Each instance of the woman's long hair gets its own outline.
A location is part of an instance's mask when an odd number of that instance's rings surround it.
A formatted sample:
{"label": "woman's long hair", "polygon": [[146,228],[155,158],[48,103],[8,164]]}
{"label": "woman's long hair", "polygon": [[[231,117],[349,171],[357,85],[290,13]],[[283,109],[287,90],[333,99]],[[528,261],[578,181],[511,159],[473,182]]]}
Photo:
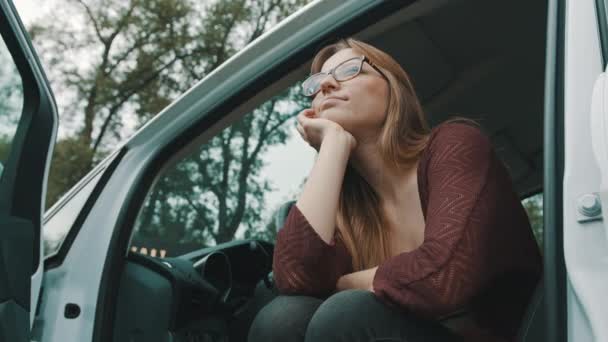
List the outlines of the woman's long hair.
{"label": "woman's long hair", "polygon": [[[381,70],[387,78],[389,86],[389,94],[386,118],[378,138],[378,143],[381,156],[386,163],[399,167],[408,168],[414,165],[427,144],[430,129],[420,103],[408,75],[392,57],[371,45],[349,38],[321,48],[312,62],[311,73],[318,73],[325,61],[340,50],[351,48],[357,53],[365,56]],[[390,256],[390,231],[386,228],[384,215],[381,210],[379,196],[364,178],[349,163],[346,168],[344,179],[341,189],[337,214],[338,238],[342,240],[352,257],[352,265],[354,271],[375,267]]]}

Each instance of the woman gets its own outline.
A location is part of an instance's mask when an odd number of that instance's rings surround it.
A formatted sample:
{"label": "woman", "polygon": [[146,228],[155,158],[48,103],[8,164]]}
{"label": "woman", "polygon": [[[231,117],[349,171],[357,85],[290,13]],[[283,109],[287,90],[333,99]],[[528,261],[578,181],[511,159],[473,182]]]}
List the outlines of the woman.
{"label": "woman", "polygon": [[347,39],[323,48],[313,60],[311,77],[303,83],[304,94],[313,97],[312,106],[299,114],[297,128],[303,139],[318,151],[318,157],[298,200],[291,209],[284,226],[278,233],[273,261],[275,283],[280,294],[258,313],[249,332],[249,341],[508,341],[514,339],[523,314],[541,273],[541,257],[533,237],[528,219],[505,168],[493,151],[489,139],[473,125],[451,121],[430,129],[408,77],[399,64],[384,52],[357,40]]}

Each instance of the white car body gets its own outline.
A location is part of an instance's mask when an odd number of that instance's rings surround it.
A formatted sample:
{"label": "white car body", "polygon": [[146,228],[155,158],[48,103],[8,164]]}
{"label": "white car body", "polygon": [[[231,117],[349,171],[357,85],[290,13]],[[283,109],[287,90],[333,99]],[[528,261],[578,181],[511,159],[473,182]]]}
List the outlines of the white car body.
{"label": "white car body", "polygon": [[[273,83],[245,101],[234,105],[228,103],[254,80],[284,69],[286,63],[314,41],[383,3],[375,0],[325,0],[309,4],[236,54],[166,108],[100,164],[53,208],[48,211],[45,226],[71,226],[78,220],[78,227],[57,254],[44,261],[41,252],[39,266],[31,278],[31,339],[44,342],[99,341],[105,336],[101,329],[113,316],[109,307],[100,307],[111,293],[106,288],[119,259],[127,254],[124,219],[138,214],[131,203],[142,183],[149,187],[157,173],[174,159],[162,155],[175,140],[217,109],[228,105],[231,113],[197,137],[192,137],[190,145],[203,141],[277,89]],[[604,159],[608,156],[608,83],[602,51],[599,20],[608,20],[597,13],[597,6],[604,6],[604,0],[549,0],[548,4],[546,89],[545,108],[545,175],[544,186],[546,225],[559,229],[545,234],[545,297],[537,319],[548,323],[539,327],[546,341],[608,341],[608,298],[603,291],[608,283],[608,243],[605,219],[580,222],[579,201],[582,195],[599,193],[605,214],[608,201],[608,165]],[[291,71],[280,76],[287,78],[300,77],[304,69],[291,66]],[[65,317],[66,306],[80,308],[75,318]],[[548,176],[553,171],[558,178],[561,167],[564,178],[554,179]],[[6,0],[0,0],[6,12],[10,7]],[[439,6],[443,1],[425,1]],[[557,90],[563,79],[563,93]],[[555,188],[555,184],[561,184],[563,192]],[[563,135],[555,133],[563,126]],[[563,147],[563,160],[559,155]]]}

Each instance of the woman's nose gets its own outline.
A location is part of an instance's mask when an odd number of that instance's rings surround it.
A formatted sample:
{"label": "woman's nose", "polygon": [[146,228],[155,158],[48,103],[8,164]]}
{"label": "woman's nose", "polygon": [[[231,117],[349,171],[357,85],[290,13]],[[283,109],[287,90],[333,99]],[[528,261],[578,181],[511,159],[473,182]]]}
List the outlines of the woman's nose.
{"label": "woman's nose", "polygon": [[327,91],[331,89],[335,89],[339,87],[339,82],[334,79],[333,75],[329,74],[324,77],[320,84],[320,88],[323,93],[327,93]]}

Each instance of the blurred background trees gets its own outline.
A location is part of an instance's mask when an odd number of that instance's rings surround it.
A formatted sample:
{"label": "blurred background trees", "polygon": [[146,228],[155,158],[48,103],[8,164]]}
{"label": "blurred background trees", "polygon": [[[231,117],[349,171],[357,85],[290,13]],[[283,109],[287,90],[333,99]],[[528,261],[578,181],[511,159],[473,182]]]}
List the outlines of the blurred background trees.
{"label": "blurred background trees", "polygon": [[268,208],[265,199],[268,192],[274,190],[270,181],[272,175],[262,173],[265,162],[262,157],[269,147],[279,144],[284,144],[288,136],[286,121],[295,117],[308,100],[300,94],[299,86],[288,89],[260,106],[233,125],[225,129],[208,143],[199,147],[190,155],[169,168],[161,177],[148,195],[137,223],[138,236],[155,239],[168,235],[183,242],[199,242],[204,245],[221,243],[233,240],[240,226],[245,230],[243,237],[255,237],[273,241],[276,230],[269,231],[262,217],[262,213],[276,208]]}
{"label": "blurred background trees", "polygon": [[0,164],[4,164],[10,151],[10,143],[14,135],[17,124],[23,105],[23,95],[22,83],[15,65],[12,61],[7,49],[3,46],[4,42],[0,36],[0,129]]}
{"label": "blurred background trees", "polygon": [[[54,0],[53,10],[29,25],[28,30],[43,63],[57,100],[60,116],[60,135],[54,151],[47,193],[47,207],[51,206],[101,160],[184,92],[241,49],[309,1],[305,0]],[[238,236],[274,241],[276,229],[272,220],[264,221],[262,213],[277,210],[269,207],[265,197],[272,189],[272,175],[264,174],[265,158],[269,147],[284,144],[289,137],[288,122],[309,102],[302,97],[296,85],[271,99],[164,171],[149,192],[136,224],[135,239],[192,246],[207,246],[229,241]],[[0,120],[16,120],[10,113],[20,112],[10,100],[21,92],[18,76],[13,82],[7,82],[6,75],[10,75],[0,57],[0,74],[4,77],[0,91]],[[524,200],[537,239],[542,243],[542,195]],[[10,132],[0,131],[0,163],[10,150]],[[284,198],[289,201],[298,194],[292,192]],[[1,121],[0,126],[12,126]]]}
{"label": "blurred background trees", "polygon": [[28,28],[37,50],[44,63],[57,98],[61,119],[61,137],[54,155],[48,191],[47,206],[51,205],[108,153],[195,83],[203,78],[237,51],[307,2],[306,0],[224,0],[214,1],[174,0],[58,0],[55,12],[47,14],[46,20],[39,20]]}
{"label": "blurred background trees", "polygon": [[522,201],[523,205],[527,212],[531,224],[532,230],[537,242],[541,248],[542,252],[543,240],[543,233],[544,229],[543,216],[543,194],[542,192],[535,195],[529,197]]}
{"label": "blurred background trees", "polygon": [[[222,0],[213,1],[176,0],[57,0],[56,10],[27,27],[47,72],[57,99],[60,115],[60,137],[54,152],[47,194],[47,207],[51,206],[103,158],[136,130],[161,111],[184,92],[239,50],[305,4],[308,0]],[[260,220],[264,205],[264,193],[272,188],[267,175],[262,175],[263,156],[269,146],[284,143],[288,134],[284,123],[295,115],[305,99],[291,89],[276,97],[221,133],[194,153],[164,173],[149,194],[138,222],[139,236],[184,242],[196,241],[202,244],[213,244],[232,240],[239,226],[244,225],[263,234]]]}

